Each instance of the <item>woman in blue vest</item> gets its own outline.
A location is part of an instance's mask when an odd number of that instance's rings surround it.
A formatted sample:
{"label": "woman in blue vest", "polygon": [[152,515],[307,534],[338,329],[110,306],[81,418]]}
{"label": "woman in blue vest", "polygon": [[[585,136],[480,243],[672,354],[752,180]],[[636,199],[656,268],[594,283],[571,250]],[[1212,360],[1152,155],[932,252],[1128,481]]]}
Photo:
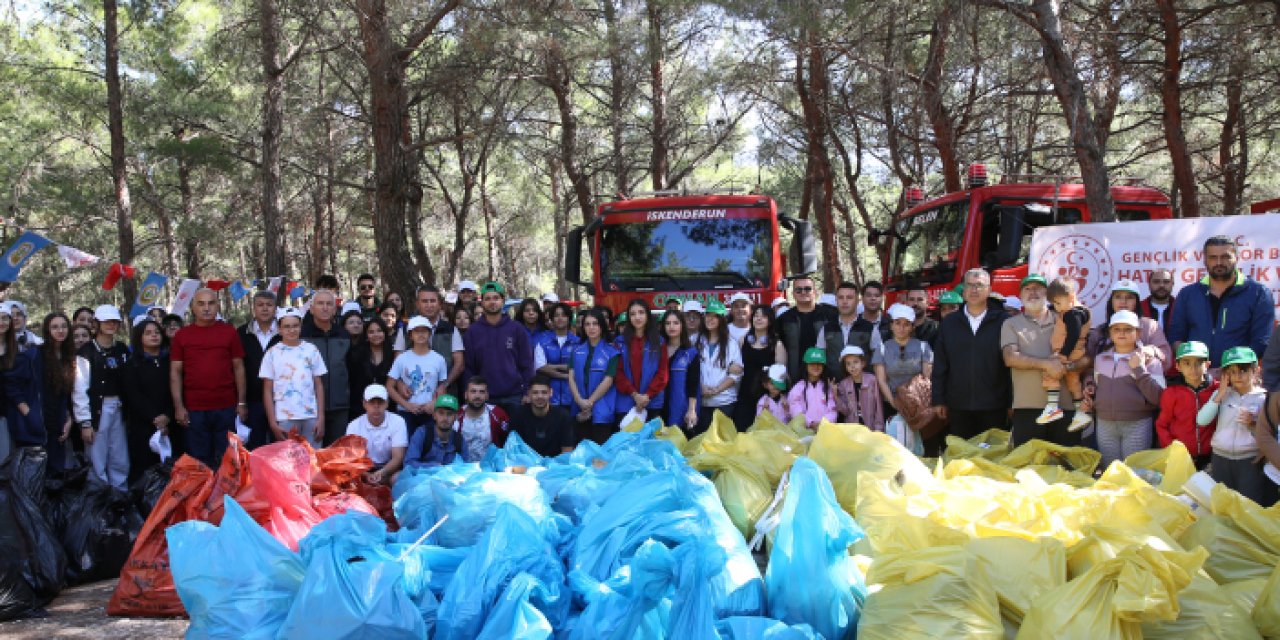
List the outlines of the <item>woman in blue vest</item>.
{"label": "woman in blue vest", "polygon": [[669,310],[662,316],[661,325],[666,344],[669,367],[669,378],[663,402],[662,417],[665,425],[677,425],[689,432],[696,427],[701,396],[699,349],[691,345],[683,312]]}
{"label": "woman in blue vest", "polygon": [[549,314],[552,327],[534,337],[534,365],[536,372],[545,375],[551,379],[552,389],[551,405],[564,407],[569,413],[574,413],[573,406],[575,402],[569,388],[570,369],[569,364],[570,358],[575,348],[581,341],[570,329],[572,322],[572,310],[567,304],[557,303],[552,306]]}
{"label": "woman in blue vest", "polygon": [[616,381],[617,397],[615,408],[619,421],[634,408],[641,416],[658,415],[663,405],[663,393],[667,385],[669,374],[668,355],[658,327],[647,302],[637,298],[630,301],[626,310],[626,322],[622,330],[621,358]]}
{"label": "woman in blue vest", "polygon": [[598,310],[592,309],[583,314],[582,328],[585,337],[573,347],[569,360],[570,374],[567,387],[578,410],[573,412],[577,419],[574,440],[579,441],[588,437],[598,443],[603,443],[614,431],[616,396],[613,385],[618,369],[618,351],[605,338],[606,316]]}

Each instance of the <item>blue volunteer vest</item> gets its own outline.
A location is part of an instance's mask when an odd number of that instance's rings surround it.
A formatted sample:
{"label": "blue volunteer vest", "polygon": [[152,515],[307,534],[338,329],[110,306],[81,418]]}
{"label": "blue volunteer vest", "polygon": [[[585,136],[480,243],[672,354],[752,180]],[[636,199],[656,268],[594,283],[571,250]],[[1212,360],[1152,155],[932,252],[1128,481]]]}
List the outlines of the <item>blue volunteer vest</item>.
{"label": "blue volunteer vest", "polygon": [[[648,341],[644,341],[641,377],[639,381],[632,381],[637,392],[644,393],[658,371],[660,359],[660,353],[651,346]],[[624,339],[618,371],[619,377],[629,377],[631,359],[629,342]],[[634,400],[627,394],[618,393],[614,411],[619,414],[624,414],[634,408],[635,404]],[[647,408],[649,410],[658,410],[663,408],[663,394],[651,400]],[[657,349],[665,349],[665,341],[660,341]]]}
{"label": "blue volunteer vest", "polygon": [[[555,331],[548,330],[537,334],[534,342],[540,346],[549,365],[569,365],[570,357],[581,340],[575,335],[571,333],[567,334],[563,347],[559,344]],[[566,380],[552,379],[551,384],[552,391],[551,404],[559,406],[574,406],[573,399]]]}
{"label": "blue volunteer vest", "polygon": [[[606,377],[610,361],[618,355],[618,351],[603,340],[597,345],[588,363],[588,352],[592,349],[584,339],[572,347],[572,374],[579,393],[584,398],[588,398]],[[593,407],[593,422],[599,424],[610,424],[614,418],[616,399],[618,395],[612,386],[607,393],[597,401]]]}
{"label": "blue volunteer vest", "polygon": [[690,365],[699,357],[698,348],[690,347],[678,350],[669,358],[669,377],[665,401],[667,424],[683,424],[682,418],[688,410],[689,402],[700,404],[701,388],[699,383],[697,395],[693,398],[689,398],[686,393],[686,389]]}

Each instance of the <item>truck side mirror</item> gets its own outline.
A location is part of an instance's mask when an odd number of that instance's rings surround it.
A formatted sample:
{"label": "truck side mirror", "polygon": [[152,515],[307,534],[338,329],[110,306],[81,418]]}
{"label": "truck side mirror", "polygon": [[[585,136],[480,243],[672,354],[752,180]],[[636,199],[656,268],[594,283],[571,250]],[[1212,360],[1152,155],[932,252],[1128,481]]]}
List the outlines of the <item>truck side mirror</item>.
{"label": "truck side mirror", "polygon": [[566,243],[564,259],[564,277],[567,282],[580,285],[584,284],[581,278],[581,251],[584,227],[578,226],[568,231],[566,235]]}
{"label": "truck side mirror", "polygon": [[779,217],[779,223],[792,232],[792,240],[789,248],[788,259],[788,273],[793,276],[811,274],[818,271],[818,255],[812,232],[812,226],[810,222],[787,217]]}

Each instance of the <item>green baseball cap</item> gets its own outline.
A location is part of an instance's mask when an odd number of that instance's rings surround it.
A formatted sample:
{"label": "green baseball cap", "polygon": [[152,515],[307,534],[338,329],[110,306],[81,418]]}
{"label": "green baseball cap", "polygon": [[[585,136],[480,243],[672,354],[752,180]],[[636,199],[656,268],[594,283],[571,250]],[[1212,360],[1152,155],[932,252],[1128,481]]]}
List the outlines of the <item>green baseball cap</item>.
{"label": "green baseball cap", "polygon": [[709,300],[706,306],[706,314],[716,314],[722,316],[726,315],[727,311],[725,305],[719,300]]}
{"label": "green baseball cap", "polygon": [[480,296],[492,292],[496,292],[505,297],[505,290],[502,285],[494,281],[484,283],[480,290]]}
{"label": "green baseball cap", "polygon": [[954,291],[944,291],[938,299],[939,304],[947,304],[960,305],[964,304],[963,297]]}
{"label": "green baseball cap", "polygon": [[803,362],[806,364],[826,364],[826,359],[825,352],[822,348],[816,347],[810,347],[803,353]]}
{"label": "green baseball cap", "polygon": [[1030,273],[1020,281],[1020,289],[1025,287],[1029,284],[1038,284],[1047,287],[1048,285],[1046,278],[1040,274]]}
{"label": "green baseball cap", "polygon": [[459,404],[457,398],[449,394],[443,394],[435,399],[435,408],[442,409],[448,409],[456,412],[459,408]]}
{"label": "green baseball cap", "polygon": [[616,320],[617,324],[626,324],[628,314],[625,310],[618,315]]}
{"label": "green baseball cap", "polygon": [[1238,346],[1226,350],[1223,355],[1221,366],[1224,368],[1232,365],[1257,363],[1258,361],[1256,353],[1250,347]]}
{"label": "green baseball cap", "polygon": [[958,295],[963,296],[964,288],[964,283],[962,282],[953,287],[952,291]]}
{"label": "green baseball cap", "polygon": [[1207,360],[1210,356],[1208,348],[1204,343],[1197,341],[1189,341],[1180,344],[1176,352],[1176,359],[1181,359],[1185,357],[1193,357]]}

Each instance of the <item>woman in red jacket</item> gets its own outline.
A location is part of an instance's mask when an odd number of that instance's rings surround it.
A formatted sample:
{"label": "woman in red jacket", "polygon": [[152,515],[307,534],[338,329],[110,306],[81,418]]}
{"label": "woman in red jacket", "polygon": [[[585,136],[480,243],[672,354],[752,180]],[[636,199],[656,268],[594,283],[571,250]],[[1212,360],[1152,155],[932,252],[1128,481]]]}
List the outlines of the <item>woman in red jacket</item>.
{"label": "woman in red jacket", "polygon": [[1176,366],[1181,375],[1172,379],[1161,397],[1161,407],[1155,424],[1161,447],[1167,447],[1175,440],[1181,441],[1194,460],[1197,470],[1203,470],[1210,460],[1212,451],[1210,443],[1215,430],[1215,423],[1204,426],[1197,425],[1196,416],[1201,407],[1210,400],[1219,387],[1219,382],[1211,378],[1206,372],[1209,355],[1208,347],[1203,342],[1189,341],[1180,345],[1177,351]]}

